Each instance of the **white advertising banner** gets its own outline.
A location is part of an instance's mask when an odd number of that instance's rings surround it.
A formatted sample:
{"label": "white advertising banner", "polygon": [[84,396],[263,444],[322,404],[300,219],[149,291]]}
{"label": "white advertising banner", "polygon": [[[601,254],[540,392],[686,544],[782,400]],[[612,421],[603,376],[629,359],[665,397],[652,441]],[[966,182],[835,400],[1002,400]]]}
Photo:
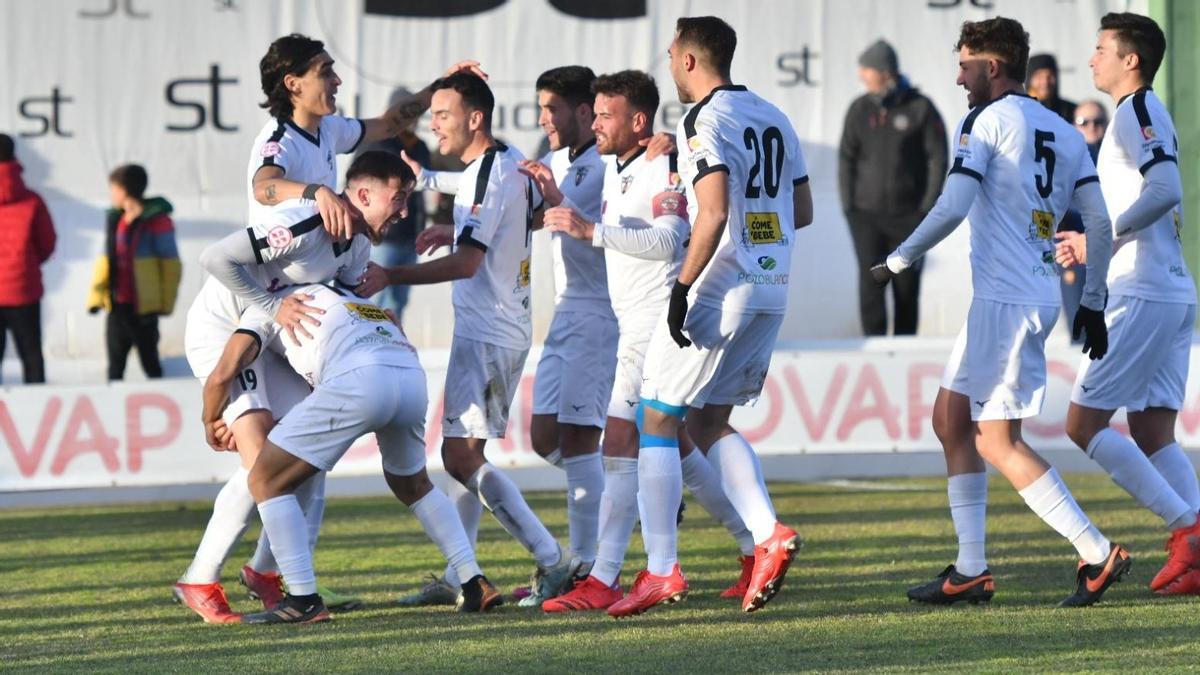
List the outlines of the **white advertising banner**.
{"label": "white advertising banner", "polygon": [[[717,14],[730,22],[740,35],[732,75],[788,112],[804,144],[816,206],[816,223],[800,233],[791,272],[791,307],[781,334],[788,340],[857,337],[857,265],[836,193],[836,152],[846,108],[863,91],[857,79],[857,55],[881,36],[896,46],[901,70],[936,103],[949,130],[966,111],[965,93],[954,84],[957,64],[953,48],[961,22],[1003,14],[1022,21],[1031,34],[1033,50],[1057,53],[1064,97],[1096,97],[1086,65],[1100,17],[1109,10],[1145,11],[1145,0],[709,0],[55,0],[0,2],[0,56],[7,65],[0,93],[0,131],[15,136],[27,183],[45,197],[59,232],[58,250],[44,269],[48,294],[41,309],[49,358],[103,357],[103,316],[89,316],[83,306],[93,260],[102,247],[108,172],[118,164],[135,161],[148,167],[151,193],[172,201],[185,268],[178,309],[162,325],[164,354],[181,354],[185,309],[204,279],[195,259],[204,246],[245,223],[247,154],[255,134],[266,122],[257,66],[272,39],[296,31],[324,40],[343,82],[337,100],[345,115],[380,115],[395,87],[418,90],[458,59],[473,57],[484,63],[497,98],[495,132],[532,156],[542,144],[533,82],[546,68],[581,63],[600,73],[635,67],[656,76],[663,97],[656,127],[670,131],[684,112],[669,78],[666,53],[678,15]],[[961,323],[970,296],[964,238],[959,232],[928,259],[921,333],[951,336]],[[451,328],[442,315],[450,293],[445,286],[415,290],[407,316],[409,332],[420,347],[447,347]],[[541,336],[553,308],[547,244],[539,234],[534,264],[535,326]]]}
{"label": "white advertising banner", "polygon": [[[216,453],[207,448],[199,420],[200,386],[192,379],[175,379],[92,387],[38,386],[0,389],[0,492],[88,487],[186,484],[223,480],[238,466],[232,453]],[[736,409],[732,422],[763,455],[939,451],[930,423],[931,410],[950,347],[949,341],[915,341],[851,343],[827,349],[783,350],[776,352],[760,401],[755,406]],[[1077,351],[1061,348],[1049,350],[1047,403],[1041,415],[1024,423],[1025,437],[1035,449],[1067,449],[1073,447],[1064,432],[1066,409],[1079,358]],[[489,443],[488,458],[500,466],[538,466],[544,462],[531,451],[529,436],[534,370],[537,352],[531,353],[514,402],[507,438]],[[430,350],[421,354],[428,373],[430,400],[426,436],[429,467],[440,467],[441,402],[447,352]],[[358,441],[335,469],[334,475],[380,474],[380,460],[372,436]],[[1200,447],[1200,384],[1193,379],[1176,430],[1182,445]],[[856,476],[853,459],[847,460],[844,476]],[[1200,349],[1192,349],[1193,369],[1200,358]]]}

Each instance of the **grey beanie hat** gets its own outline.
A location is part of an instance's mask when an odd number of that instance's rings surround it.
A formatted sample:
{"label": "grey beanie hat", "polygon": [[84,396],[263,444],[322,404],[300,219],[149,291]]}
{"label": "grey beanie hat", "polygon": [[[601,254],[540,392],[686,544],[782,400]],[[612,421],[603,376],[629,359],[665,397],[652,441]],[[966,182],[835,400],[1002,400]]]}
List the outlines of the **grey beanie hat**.
{"label": "grey beanie hat", "polygon": [[892,46],[881,38],[867,48],[859,57],[858,64],[863,67],[895,74],[899,74],[898,61],[896,53]]}

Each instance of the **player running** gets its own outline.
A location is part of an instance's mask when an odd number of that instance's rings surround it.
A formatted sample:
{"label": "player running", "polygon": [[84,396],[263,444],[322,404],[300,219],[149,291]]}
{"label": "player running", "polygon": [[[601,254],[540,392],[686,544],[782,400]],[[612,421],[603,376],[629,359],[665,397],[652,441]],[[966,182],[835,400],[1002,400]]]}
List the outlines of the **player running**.
{"label": "player running", "polygon": [[[416,178],[400,159],[383,152],[366,152],[354,161],[346,173],[347,192],[341,197],[351,209],[353,230],[361,235],[344,244],[334,242],[323,226],[323,221],[312,200],[289,200],[275,207],[263,221],[226,237],[203,252],[200,262],[211,275],[188,310],[184,348],[193,373],[203,381],[213,370],[229,337],[248,305],[257,305],[290,331],[302,335],[319,321],[305,313],[308,309],[296,295],[279,300],[272,292],[289,285],[334,279],[350,285],[357,284],[368,262],[370,242],[380,242],[390,222],[401,215]],[[258,434],[264,439],[274,421],[307,395],[310,388],[276,354],[263,353],[255,364],[241,372],[224,413],[241,457],[241,466],[218,494],[211,518],[193,562],[174,588],[174,597],[210,622],[237,621],[219,581],[221,566],[249,523],[254,504],[246,481],[260,445],[251,445]],[[271,587],[260,583],[256,589],[267,609],[282,599],[279,575],[275,573]],[[243,508],[247,498],[251,501],[250,512]]]}
{"label": "player running", "polygon": [[204,386],[204,421],[211,445],[218,447],[230,435],[221,416],[236,378],[254,362],[264,347],[285,355],[292,368],[314,387],[313,392],[294,408],[271,431],[251,471],[249,483],[275,556],[288,582],[288,595],[270,610],[243,616],[243,624],[309,623],[327,621],[331,618],[318,592],[305,518],[295,493],[300,486],[320,472],[328,472],[360,436],[374,432],[381,452],[385,480],[397,498],[411,509],[429,535],[465,581],[458,604],[459,612],[486,611],[500,602],[500,595],[484,576],[476,562],[473,549],[449,499],[430,482],[425,468],[424,421],[428,403],[425,376],[416,353],[393,316],[336,286],[308,285],[276,292],[275,297],[297,292],[308,305],[321,310],[321,324],[307,329],[312,337],[286,338],[282,327],[255,305],[248,309]]}
{"label": "player running", "polygon": [[642,612],[657,604],[679,600],[689,589],[678,565],[675,511],[682,489],[678,434],[686,419],[688,433],[718,470],[725,493],[755,540],[755,563],[741,607],[754,612],[777,592],[800,543],[797,533],[777,521],[754,449],[727,421],[733,406],[753,402],[761,392],[786,304],[788,272],[796,229],[812,222],[812,204],[801,146],[786,116],[773,105],[729,80],[737,34],[717,17],[679,18],[670,50],[670,69],[682,103],[696,103],[679,124],[679,170],[685,187],[692,230],[687,253],[670,294],[665,322],[657,324],[648,348],[642,390],[639,471],[639,505],[649,569],[639,573],[628,595],[607,609],[616,618]]}
{"label": "player running", "polygon": [[[1200,495],[1194,467],[1173,436],[1178,412],[1183,404],[1196,314],[1196,292],[1179,243],[1183,190],[1178,164],[1178,142],[1172,118],[1150,87],[1167,48],[1165,36],[1153,19],[1129,13],[1110,13],[1101,20],[1098,42],[1090,62],[1096,87],[1111,96],[1116,106],[1096,163],[1100,184],[1115,232],[1114,251],[1108,273],[1109,298],[1106,312],[1110,341],[1108,358],[1094,363],[1084,359],[1077,376],[1067,417],[1067,434],[1139,502],[1164,520],[1171,532],[1167,543],[1168,561],[1149,586],[1160,595],[1200,593]],[[1057,260],[1065,266],[1087,260],[1088,235],[1063,233]],[[1133,443],[1108,425],[1113,413],[1125,407]]]}
{"label": "player running", "polygon": [[[418,179],[424,187],[455,194],[454,225],[429,227],[417,237],[419,254],[452,245],[451,254],[428,262],[390,268],[371,266],[358,293],[369,297],[389,284],[427,284],[453,282],[454,331],[444,393],[442,457],[446,471],[497,518],[509,533],[524,545],[538,563],[532,587],[542,597],[553,597],[567,584],[578,567],[534,514],[511,479],[487,460],[484,451],[488,439],[505,437],[510,407],[531,345],[530,270],[532,223],[530,181],[519,171],[520,153],[496,140],[490,131],[495,98],[484,80],[472,74],[458,73],[434,82],[431,125],[440,153],[458,157],[468,166],[460,173],[421,172]],[[444,579],[438,579],[406,604],[437,604],[463,580],[449,567]],[[477,535],[480,512],[466,497],[455,500],[471,542]]]}
{"label": "player running", "polygon": [[[567,593],[541,604],[546,612],[606,609],[623,596],[618,580],[638,512],[638,434],[636,420],[646,349],[656,324],[660,322],[681,263],[689,230],[686,195],[677,171],[676,153],[650,159],[643,142],[650,139],[659,101],[658,87],[650,75],[637,71],[624,71],[599,77],[594,84],[596,149],[604,156],[603,213],[598,221],[568,204],[547,211],[543,219],[548,230],[570,236],[605,252],[609,291],[620,328],[615,383],[608,405],[603,447],[605,472],[596,563],[589,576]],[[737,583],[722,593],[722,597],[742,599],[753,565],[753,539],[723,492],[714,468],[680,433],[683,484],[732,532],[741,547],[742,576]]]}
{"label": "player running", "polygon": [[1019,22],[1002,17],[963,24],[957,47],[960,56],[957,83],[966,89],[970,111],[960,122],[954,138],[955,159],[938,202],[914,232],[885,260],[870,269],[881,284],[914,263],[969,216],[971,221],[971,264],[974,297],[934,402],[933,425],[946,453],[951,512],[959,538],[959,558],[931,582],[908,590],[910,600],[937,604],[990,601],[995,581],[986,565],[983,548],[987,489],[984,458],[1009,480],[1034,513],[1073,544],[1080,556],[1076,590],[1060,606],[1090,606],[1130,569],[1129,552],[1105,538],[1082,511],[1056,471],[1021,439],[1022,420],[1041,412],[1047,375],[1043,343],[1057,319],[1061,303],[1053,239],[1054,229],[1070,207],[1080,211],[1089,239],[1087,279],[1072,335],[1085,334],[1084,351],[1093,359],[1103,358],[1108,345],[1104,319],[1105,277],[1111,252],[1109,222],[1097,177],[1081,134],[1022,90],[1030,39]]}

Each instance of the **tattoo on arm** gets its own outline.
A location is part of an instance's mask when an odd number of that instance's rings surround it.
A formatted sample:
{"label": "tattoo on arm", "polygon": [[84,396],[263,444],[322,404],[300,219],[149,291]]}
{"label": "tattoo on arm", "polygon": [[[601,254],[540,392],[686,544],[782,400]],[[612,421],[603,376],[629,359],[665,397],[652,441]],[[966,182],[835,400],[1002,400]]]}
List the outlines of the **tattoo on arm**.
{"label": "tattoo on arm", "polygon": [[392,122],[395,127],[402,128],[412,121],[419,118],[426,108],[420,100],[414,99],[397,107],[392,117]]}
{"label": "tattoo on arm", "polygon": [[276,186],[273,182],[267,184],[265,191],[266,201],[271,204],[278,203]]}

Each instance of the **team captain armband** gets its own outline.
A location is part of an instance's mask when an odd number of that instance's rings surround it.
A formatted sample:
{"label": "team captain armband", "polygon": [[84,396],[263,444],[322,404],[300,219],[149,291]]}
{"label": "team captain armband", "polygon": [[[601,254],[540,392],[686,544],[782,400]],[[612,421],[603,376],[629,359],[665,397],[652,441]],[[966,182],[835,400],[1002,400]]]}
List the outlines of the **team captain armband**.
{"label": "team captain armband", "polygon": [[652,198],[652,217],[657,218],[663,216],[673,215],[683,218],[687,218],[687,199],[684,193],[669,190],[660,193]]}

